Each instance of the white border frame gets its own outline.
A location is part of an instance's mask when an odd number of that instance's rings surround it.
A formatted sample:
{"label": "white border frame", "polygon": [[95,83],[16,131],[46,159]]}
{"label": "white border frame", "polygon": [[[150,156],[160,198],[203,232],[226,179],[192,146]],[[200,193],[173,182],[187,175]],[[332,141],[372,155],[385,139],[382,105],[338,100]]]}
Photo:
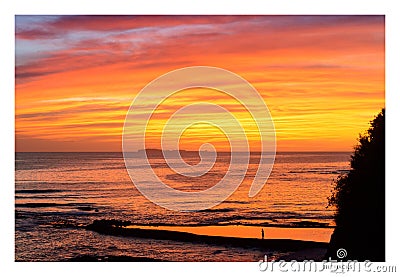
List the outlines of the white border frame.
{"label": "white border frame", "polygon": [[[2,141],[0,154],[1,166],[1,196],[0,207],[2,224],[0,230],[0,259],[3,271],[7,276],[13,274],[25,274],[41,276],[95,274],[101,276],[108,276],[117,274],[130,275],[166,275],[182,276],[188,274],[198,276],[206,274],[221,275],[231,274],[242,275],[259,272],[257,263],[177,263],[46,263],[14,263],[14,120],[14,60],[15,46],[14,15],[19,14],[310,14],[384,14],[386,18],[386,158],[386,258],[388,263],[400,265],[397,260],[399,256],[399,228],[397,213],[400,209],[398,197],[400,191],[396,176],[397,168],[397,159],[400,155],[398,140],[400,136],[397,122],[400,117],[399,97],[400,93],[400,29],[400,13],[395,1],[384,0],[376,1],[359,1],[339,0],[333,1],[297,0],[261,1],[257,0],[237,1],[218,0],[188,1],[157,1],[149,0],[137,2],[120,0],[107,1],[103,0],[55,1],[45,0],[1,1],[0,8],[1,49],[0,54],[0,113]],[[297,273],[298,276],[306,276],[306,273]],[[284,273],[274,273],[279,275]]]}

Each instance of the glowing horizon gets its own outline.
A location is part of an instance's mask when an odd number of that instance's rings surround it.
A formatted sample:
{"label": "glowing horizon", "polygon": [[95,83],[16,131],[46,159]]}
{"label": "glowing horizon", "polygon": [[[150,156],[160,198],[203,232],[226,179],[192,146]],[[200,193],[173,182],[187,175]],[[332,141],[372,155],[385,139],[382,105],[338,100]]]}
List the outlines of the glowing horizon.
{"label": "glowing horizon", "polygon": [[[359,134],[367,129],[369,122],[385,105],[385,36],[384,16],[16,16],[16,72],[15,105],[16,151],[25,152],[103,151],[108,152],[121,151],[121,138],[126,112],[137,93],[149,82],[163,74],[182,67],[205,65],[224,68],[245,78],[257,89],[268,106],[275,124],[278,152],[291,151],[351,151]],[[207,101],[226,106],[246,128],[246,133],[253,149],[258,147],[258,136],[248,114],[231,99],[216,92],[204,92],[192,90],[164,103],[149,125],[149,148],[159,148],[159,136],[166,119],[179,107],[198,101]],[[226,139],[216,128],[198,124],[187,130],[181,140],[181,149],[196,150],[202,142],[213,142],[219,151],[228,150]]]}

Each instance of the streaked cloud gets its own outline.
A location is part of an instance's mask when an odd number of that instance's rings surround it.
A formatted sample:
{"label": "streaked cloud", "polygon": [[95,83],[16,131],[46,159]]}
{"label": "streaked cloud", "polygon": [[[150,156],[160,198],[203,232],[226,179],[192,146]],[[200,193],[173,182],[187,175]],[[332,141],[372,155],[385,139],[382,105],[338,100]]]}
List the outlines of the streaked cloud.
{"label": "streaked cloud", "polygon": [[[34,145],[47,146],[41,140],[53,140],[52,146],[78,151],[88,143],[87,137],[93,138],[94,145],[86,146],[92,149],[104,150],[105,144],[110,151],[119,151],[124,116],[133,98],[147,83],[168,71],[187,66],[206,65],[228,69],[244,77],[256,87],[268,105],[276,125],[278,141],[278,150],[351,150],[358,134],[368,126],[368,121],[384,106],[385,74],[384,16],[28,16],[16,16],[16,122],[17,150],[31,151]],[[154,141],[165,120],[177,109],[183,105],[198,101],[209,101],[226,106],[247,125],[249,134],[254,132],[245,111],[236,103],[223,96],[191,93],[181,95],[159,107],[153,123]],[[190,148],[190,139],[185,138],[185,147]],[[210,136],[217,136],[217,130],[210,130]]]}

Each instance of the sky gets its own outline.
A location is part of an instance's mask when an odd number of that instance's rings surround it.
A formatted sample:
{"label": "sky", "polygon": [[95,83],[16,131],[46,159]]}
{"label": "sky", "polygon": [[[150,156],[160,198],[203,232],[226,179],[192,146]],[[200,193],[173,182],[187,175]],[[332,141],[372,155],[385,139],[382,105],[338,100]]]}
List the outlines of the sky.
{"label": "sky", "polygon": [[[189,66],[210,66],[223,68],[241,76],[257,89],[269,109],[275,126],[277,151],[351,151],[356,143],[358,135],[366,130],[369,122],[385,106],[385,29],[384,16],[41,16],[17,15],[15,34],[15,119],[16,151],[121,151],[121,141],[125,116],[135,96],[152,80],[170,71]],[[244,127],[250,145],[256,149],[260,144],[256,126],[247,111],[227,95],[217,91],[194,89],[180,92],[161,104],[148,126],[146,147],[159,149],[161,129],[176,110],[191,103],[208,102],[226,107]],[[195,150],[204,142],[211,142],[220,151],[229,150],[229,142],[219,128],[205,124],[196,124],[184,131],[180,141],[180,149]],[[187,114],[185,120],[195,119],[202,115],[209,116],[206,111],[199,111],[195,114]]]}

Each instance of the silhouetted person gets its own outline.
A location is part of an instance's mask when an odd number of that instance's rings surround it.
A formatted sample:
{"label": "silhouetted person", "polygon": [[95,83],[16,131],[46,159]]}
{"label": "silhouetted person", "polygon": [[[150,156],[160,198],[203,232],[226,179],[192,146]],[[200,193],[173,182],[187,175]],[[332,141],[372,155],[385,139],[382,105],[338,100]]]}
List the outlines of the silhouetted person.
{"label": "silhouetted person", "polygon": [[262,227],[261,234],[263,240],[264,238],[264,231]]}

